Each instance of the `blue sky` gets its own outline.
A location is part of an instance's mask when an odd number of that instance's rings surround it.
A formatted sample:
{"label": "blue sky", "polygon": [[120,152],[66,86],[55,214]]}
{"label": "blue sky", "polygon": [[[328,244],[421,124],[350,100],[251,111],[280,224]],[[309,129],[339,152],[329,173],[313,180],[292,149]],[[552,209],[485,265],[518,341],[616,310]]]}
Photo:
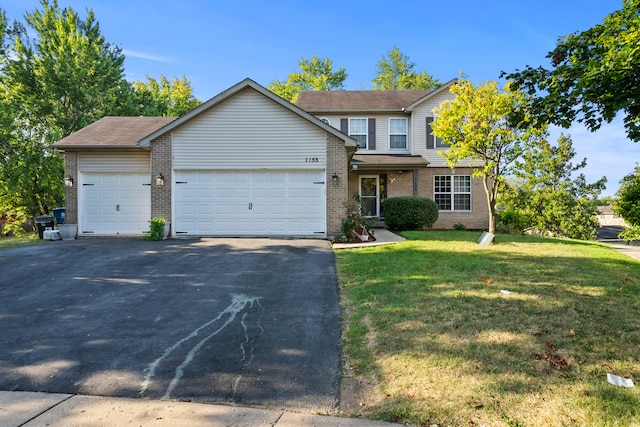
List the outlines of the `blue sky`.
{"label": "blue sky", "polygon": [[[549,65],[544,55],[553,49],[559,36],[586,29],[601,22],[604,16],[622,7],[622,0],[460,0],[456,2],[407,0],[400,2],[329,0],[321,2],[294,1],[144,0],[58,0],[61,7],[70,7],[84,15],[87,7],[93,10],[107,41],[122,48],[126,57],[125,69],[128,80],[145,80],[147,76],[188,77],[197,97],[204,101],[247,77],[267,87],[272,80],[284,80],[288,74],[298,70],[298,60],[316,55],[332,59],[336,70],[343,65],[349,75],[345,83],[346,90],[370,89],[378,60],[396,45],[414,62],[416,71],[425,71],[444,82],[460,76],[461,71],[475,83],[498,79],[501,71],[512,71],[527,66]],[[586,157],[589,165],[584,171],[590,183],[605,175],[608,179],[607,189],[602,195],[614,195],[621,177],[632,171],[640,156],[640,145],[627,140],[620,119],[592,134],[579,125],[562,131],[571,135],[578,161]],[[39,7],[39,0],[19,0],[0,3],[10,19],[23,17],[24,13]],[[555,140],[561,131],[552,131]]]}

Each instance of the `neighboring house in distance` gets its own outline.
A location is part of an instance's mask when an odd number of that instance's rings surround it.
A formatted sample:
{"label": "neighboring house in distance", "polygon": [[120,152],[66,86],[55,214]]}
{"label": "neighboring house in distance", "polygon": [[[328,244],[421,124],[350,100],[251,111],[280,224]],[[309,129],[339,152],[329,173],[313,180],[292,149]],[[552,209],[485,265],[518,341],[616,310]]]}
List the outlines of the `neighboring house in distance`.
{"label": "neighboring house in distance", "polygon": [[624,219],[620,217],[615,214],[611,205],[606,206],[600,206],[597,208],[598,212],[598,219],[600,226],[626,226]]}
{"label": "neighboring house in distance", "polygon": [[462,223],[469,229],[485,229],[488,224],[488,209],[481,181],[471,178],[472,169],[468,163],[451,170],[437,152],[447,148],[430,133],[434,107],[452,96],[448,89],[455,80],[434,91],[361,91],[302,92],[297,105],[291,104],[250,79],[245,79],[180,117],[106,117],[64,138],[53,145],[65,158],[65,223],[78,224],[78,236],[137,236],[148,231],[151,218],[160,217],[171,223],[171,237],[236,236],[276,236],[330,238],[338,234],[341,222],[354,193],[359,191],[367,215],[384,217],[383,202],[386,197],[413,195],[430,197],[440,205],[440,216],[434,227],[446,229]]}
{"label": "neighboring house in distance", "polygon": [[448,149],[446,145],[432,135],[430,123],[434,120],[433,109],[443,101],[455,97],[449,91],[449,87],[458,81],[454,79],[436,90],[418,91],[304,91],[300,93],[296,105],[357,140],[359,146],[349,165],[349,194],[359,193],[366,215],[384,217],[384,198],[414,195],[432,198],[439,206],[439,218],[434,225],[434,229],[451,229],[457,224],[462,224],[468,229],[486,229],[488,225],[488,207],[482,181],[472,177],[471,161],[450,169],[439,151]]}

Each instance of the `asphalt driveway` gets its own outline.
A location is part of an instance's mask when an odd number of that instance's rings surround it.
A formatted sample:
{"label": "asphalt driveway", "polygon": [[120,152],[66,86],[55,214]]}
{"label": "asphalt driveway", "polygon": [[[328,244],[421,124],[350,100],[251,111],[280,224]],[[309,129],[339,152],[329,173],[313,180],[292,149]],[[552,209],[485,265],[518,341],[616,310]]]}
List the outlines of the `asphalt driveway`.
{"label": "asphalt driveway", "polygon": [[236,403],[305,408],[324,411],[334,409],[338,403],[340,352],[340,316],[334,258],[327,241],[305,240],[231,239],[175,240],[152,242],[136,239],[84,239],[73,241],[60,241],[0,250],[0,390],[40,391],[126,397]]}

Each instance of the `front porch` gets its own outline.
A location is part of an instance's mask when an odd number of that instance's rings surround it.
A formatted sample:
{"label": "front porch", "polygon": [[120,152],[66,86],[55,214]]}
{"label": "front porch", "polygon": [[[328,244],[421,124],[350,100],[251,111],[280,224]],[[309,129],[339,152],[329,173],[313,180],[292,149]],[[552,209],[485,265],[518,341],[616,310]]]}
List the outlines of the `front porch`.
{"label": "front porch", "polygon": [[379,217],[381,221],[378,226],[384,227],[384,200],[389,197],[394,197],[414,195],[418,195],[419,169],[425,169],[428,163],[422,156],[400,155],[355,154],[350,162],[349,183],[349,195],[359,195],[365,216]]}

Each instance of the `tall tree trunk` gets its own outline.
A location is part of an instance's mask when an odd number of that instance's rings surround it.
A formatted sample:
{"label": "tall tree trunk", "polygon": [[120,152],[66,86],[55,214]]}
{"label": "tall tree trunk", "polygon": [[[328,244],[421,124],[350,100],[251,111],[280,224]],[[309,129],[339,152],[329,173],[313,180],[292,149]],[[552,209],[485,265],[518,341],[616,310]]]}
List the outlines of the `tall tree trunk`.
{"label": "tall tree trunk", "polygon": [[486,195],[489,214],[489,221],[488,232],[494,234],[495,234],[495,206],[496,200],[495,187],[495,181],[490,184],[490,177],[484,176],[483,179],[483,183]]}

